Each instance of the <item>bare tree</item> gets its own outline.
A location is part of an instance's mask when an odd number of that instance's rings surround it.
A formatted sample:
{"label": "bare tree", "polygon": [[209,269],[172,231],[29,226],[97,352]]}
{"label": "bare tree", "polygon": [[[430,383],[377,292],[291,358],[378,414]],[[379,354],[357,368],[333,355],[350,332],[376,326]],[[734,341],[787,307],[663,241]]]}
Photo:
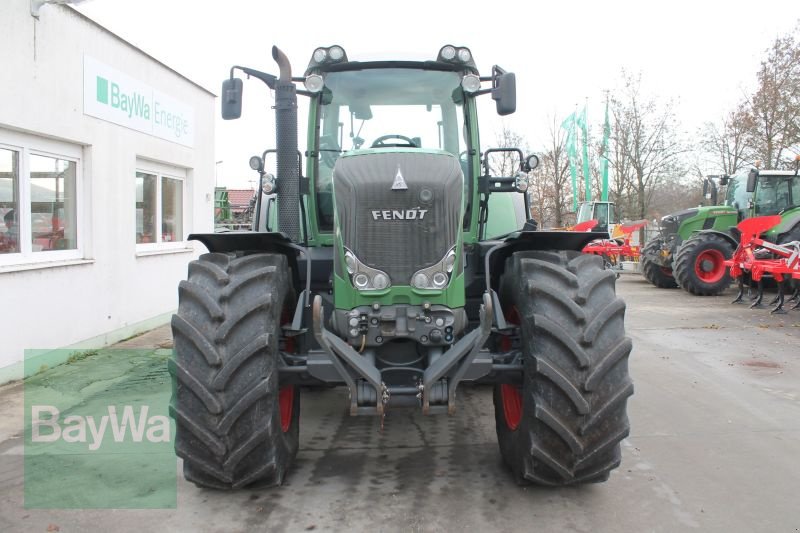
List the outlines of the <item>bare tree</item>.
{"label": "bare tree", "polygon": [[635,180],[630,158],[626,156],[627,148],[630,143],[630,134],[625,125],[617,121],[615,110],[612,109],[614,119],[611,126],[611,136],[608,156],[610,169],[609,197],[616,205],[618,216],[630,216],[634,209],[633,202],[634,198],[633,187]]}
{"label": "bare tree", "polygon": [[792,159],[794,154],[786,154],[795,150],[800,143],[800,44],[795,34],[800,34],[800,24],[794,33],[777,38],[772,47],[767,50],[767,57],[762,61],[757,76],[758,83],[757,90],[748,101],[752,123],[750,131],[750,141],[758,156],[768,168],[779,168],[786,161]]}
{"label": "bare tree", "polygon": [[566,225],[565,216],[572,208],[567,204],[571,193],[571,182],[566,145],[566,133],[560,126],[560,122],[554,114],[551,118],[548,141],[541,156],[541,165],[534,173],[533,180],[541,184],[540,188],[549,196],[551,218],[543,218],[541,222],[560,227]]}
{"label": "bare tree", "polygon": [[746,104],[742,103],[735,110],[731,111],[724,116],[719,124],[709,122],[705,124],[701,134],[700,146],[715,159],[720,172],[727,175],[732,175],[754,160],[754,151],[748,141],[754,126],[752,115],[748,111]]}
{"label": "bare tree", "polygon": [[662,103],[653,98],[641,94],[641,76],[631,76],[623,71],[624,88],[620,93],[613,96],[611,102],[613,117],[611,162],[615,172],[614,187],[623,186],[629,183],[634,195],[635,212],[627,214],[646,219],[657,186],[668,180],[676,180],[683,172],[681,156],[686,151],[677,134],[677,125],[672,102]]}

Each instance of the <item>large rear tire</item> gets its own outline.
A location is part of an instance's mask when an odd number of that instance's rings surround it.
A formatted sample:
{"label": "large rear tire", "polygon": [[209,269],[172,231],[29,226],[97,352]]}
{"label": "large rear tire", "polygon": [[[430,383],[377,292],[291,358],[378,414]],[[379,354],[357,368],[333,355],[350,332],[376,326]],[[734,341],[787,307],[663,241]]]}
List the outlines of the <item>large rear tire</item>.
{"label": "large rear tire", "polygon": [[575,252],[516,252],[509,258],[500,289],[501,299],[508,319],[519,324],[519,347],[524,368],[522,386],[504,384],[495,386],[494,397],[496,425],[501,455],[519,483],[531,482],[543,485],[556,486],[605,481],[621,460],[620,441],[630,433],[626,410],[627,398],[634,392],[628,369],[628,357],[633,344],[624,334],[625,303],[615,295],[615,273],[604,268],[601,258]]}
{"label": "large rear tire", "polygon": [[648,253],[659,253],[662,245],[662,238],[652,240],[642,249],[641,258],[641,267],[643,275],[650,283],[659,288],[677,288],[678,285],[675,279],[671,268],[664,267],[655,263],[647,257]]}
{"label": "large rear tire", "polygon": [[286,257],[274,254],[237,255],[209,253],[190,263],[188,280],[179,285],[179,311],[172,319],[174,354],[169,364],[173,379],[173,393],[170,411],[176,422],[175,452],[182,458],[185,478],[201,487],[224,489],[281,484],[297,452],[299,435],[299,394],[294,386],[280,387],[278,369],[282,316],[293,307],[294,299]]}
{"label": "large rear tire", "polygon": [[727,289],[732,281],[728,269],[723,262],[731,258],[734,250],[733,246],[724,238],[713,233],[698,233],[684,242],[676,252],[673,271],[678,284],[685,290],[692,294],[700,296],[713,296],[718,295]]}

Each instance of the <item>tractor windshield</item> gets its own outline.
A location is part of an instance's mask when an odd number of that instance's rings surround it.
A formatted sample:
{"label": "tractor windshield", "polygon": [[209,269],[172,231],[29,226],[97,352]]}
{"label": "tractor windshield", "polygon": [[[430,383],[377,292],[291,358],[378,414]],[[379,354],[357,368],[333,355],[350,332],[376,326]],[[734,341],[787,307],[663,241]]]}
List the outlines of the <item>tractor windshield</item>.
{"label": "tractor windshield", "polygon": [[341,153],[358,149],[406,147],[444,150],[458,157],[468,150],[466,135],[460,74],[456,72],[400,68],[378,68],[327,73],[325,79],[325,90],[319,110],[319,128],[318,149],[320,154],[316,185],[320,229],[329,231],[332,227],[331,179],[334,165]]}
{"label": "tractor windshield", "polygon": [[585,202],[580,204],[577,216],[576,222],[579,223],[588,221],[592,219],[593,212],[591,203]]}

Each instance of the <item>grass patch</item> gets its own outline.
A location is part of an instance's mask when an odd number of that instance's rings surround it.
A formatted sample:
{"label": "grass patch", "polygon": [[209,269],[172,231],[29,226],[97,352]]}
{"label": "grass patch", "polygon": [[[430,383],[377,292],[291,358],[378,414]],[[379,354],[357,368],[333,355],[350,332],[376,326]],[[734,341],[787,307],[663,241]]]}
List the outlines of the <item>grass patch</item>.
{"label": "grass patch", "polygon": [[99,353],[99,350],[84,350],[86,351],[72,353],[67,359],[66,364],[72,364],[87,358],[88,357],[96,355]]}

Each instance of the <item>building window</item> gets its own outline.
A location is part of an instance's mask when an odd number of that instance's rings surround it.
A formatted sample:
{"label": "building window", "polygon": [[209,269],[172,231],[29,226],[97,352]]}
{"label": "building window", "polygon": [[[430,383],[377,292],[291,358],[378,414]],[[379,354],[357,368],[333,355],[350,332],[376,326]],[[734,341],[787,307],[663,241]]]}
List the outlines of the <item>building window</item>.
{"label": "building window", "polygon": [[5,148],[0,148],[0,212],[3,217],[3,224],[0,228],[0,254],[20,253],[19,230],[19,153]]}
{"label": "building window", "polygon": [[0,228],[0,265],[5,265],[81,258],[80,211],[80,163],[81,147],[0,129],[0,215],[3,219]]}
{"label": "building window", "polygon": [[53,157],[38,155],[30,155],[31,235],[32,250],[36,252],[77,249],[76,162]]}
{"label": "building window", "polygon": [[183,227],[183,221],[184,179],[179,168],[169,172],[141,169],[136,171],[136,242],[139,248],[162,247],[167,243],[180,243],[184,242]]}

